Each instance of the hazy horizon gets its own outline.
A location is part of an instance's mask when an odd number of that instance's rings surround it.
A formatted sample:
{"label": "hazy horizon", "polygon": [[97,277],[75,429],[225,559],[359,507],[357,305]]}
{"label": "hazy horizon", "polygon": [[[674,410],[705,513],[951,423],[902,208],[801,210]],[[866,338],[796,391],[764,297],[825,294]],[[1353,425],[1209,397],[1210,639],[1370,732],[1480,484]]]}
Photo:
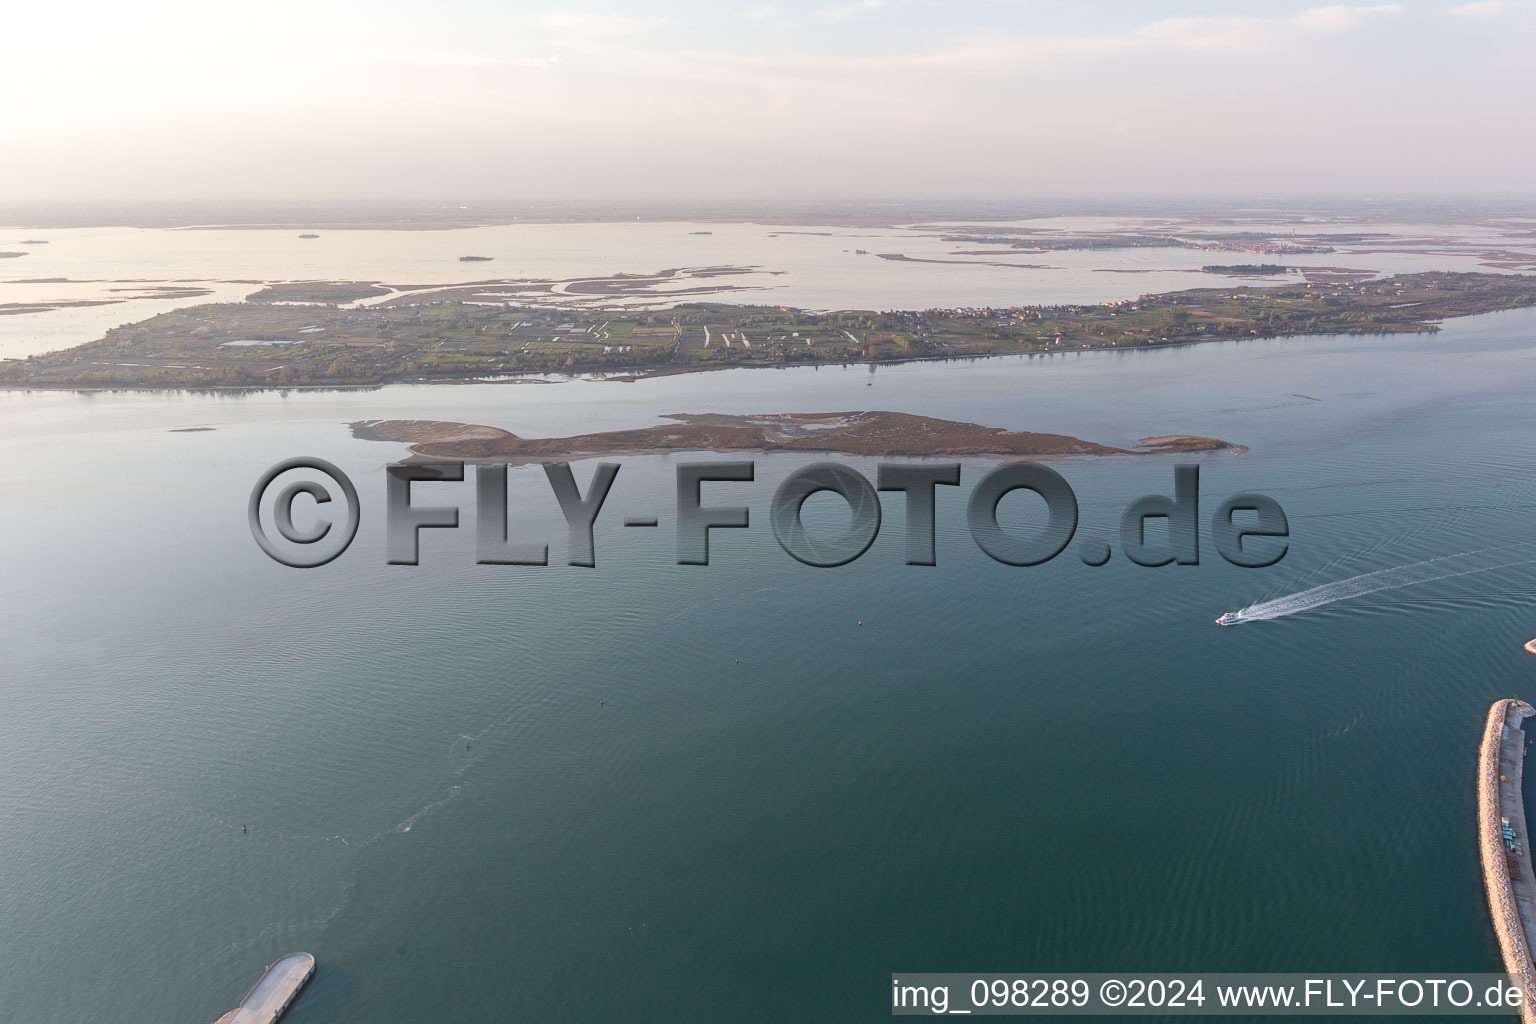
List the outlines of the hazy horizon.
{"label": "hazy horizon", "polygon": [[1426,194],[1377,197],[1358,195],[1212,197],[1123,195],[954,199],[745,198],[691,201],[682,199],[518,198],[227,198],[221,199],[0,201],[0,224],[21,232],[100,227],[156,228],[241,227],[449,230],[507,224],[668,222],[679,223],[749,223],[816,226],[879,226],[1013,222],[1089,218],[1139,221],[1145,229],[1159,221],[1245,224],[1329,222],[1420,223],[1536,218],[1536,196],[1463,196]]}
{"label": "hazy horizon", "polygon": [[1147,13],[1141,4],[884,0],[709,6],[686,3],[499,6],[464,0],[426,12],[395,5],[283,2],[255,14],[170,0],[127,8],[92,1],[67,7],[29,6],[13,16],[13,38],[29,41],[0,68],[0,82],[24,99],[0,115],[9,157],[0,167],[0,195],[8,203],[256,201],[415,201],[424,196],[499,196],[522,201],[713,202],[936,196],[962,203],[1014,196],[1493,196],[1530,195],[1529,46],[1536,37],[1536,5],[1523,0],[1358,5],[1270,4],[1260,16],[1241,4],[1188,0]]}

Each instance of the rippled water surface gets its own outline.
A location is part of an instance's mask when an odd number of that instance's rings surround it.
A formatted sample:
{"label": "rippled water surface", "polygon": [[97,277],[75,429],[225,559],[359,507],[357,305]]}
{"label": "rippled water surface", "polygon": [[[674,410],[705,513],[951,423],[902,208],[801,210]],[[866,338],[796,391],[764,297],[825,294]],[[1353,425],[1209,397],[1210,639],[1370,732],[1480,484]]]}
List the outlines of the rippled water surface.
{"label": "rippled water surface", "polygon": [[[1218,613],[1411,562],[1494,548],[1535,556],[1536,315],[1523,311],[1454,322],[1435,337],[1297,339],[900,367],[733,371],[620,383],[393,388],[351,393],[0,396],[5,654],[0,707],[0,1020],[206,1023],[234,1005],[268,961],[298,949],[316,954],[320,973],[290,1015],[295,1024],[446,1020],[835,1020],[884,1018],[892,970],[1496,970],[1474,847],[1473,752],[1491,699],[1533,692],[1534,568],[1525,563],[1371,592],[1229,630],[1212,625]],[[551,568],[475,566],[471,483],[421,485],[417,502],[466,505],[462,530],[424,533],[419,567],[384,564],[382,470],[400,446],[352,439],[343,423],[366,417],[453,418],[536,436],[645,425],[667,412],[892,409],[1124,444],[1149,434],[1208,433],[1250,448],[1200,457],[1203,520],[1224,496],[1251,489],[1276,497],[1291,517],[1291,552],[1276,568],[1242,571],[1219,560],[1203,525],[1200,566],[1083,565],[1073,548],[1045,567],[1009,568],[980,555],[964,528],[965,497],[987,464],[967,461],[961,488],[940,488],[937,567],[904,566],[901,500],[888,494],[883,533],[863,559],[837,570],[809,569],[780,551],[767,524],[768,500],[799,459],[760,456],[756,483],[711,485],[711,500],[751,505],[752,528],[714,534],[709,568],[674,565],[674,456],[626,458],[597,530],[597,568],[568,568],[559,511],[536,467],[511,471],[514,528],[551,542]],[[316,571],[286,570],[261,555],[245,526],[246,495],[263,468],[299,453],[331,458],[359,483],[364,525],[351,551]],[[1082,505],[1080,537],[1116,542],[1119,511],[1140,494],[1172,491],[1172,458],[1056,461]],[[629,514],[659,514],[660,530],[623,530]]]}

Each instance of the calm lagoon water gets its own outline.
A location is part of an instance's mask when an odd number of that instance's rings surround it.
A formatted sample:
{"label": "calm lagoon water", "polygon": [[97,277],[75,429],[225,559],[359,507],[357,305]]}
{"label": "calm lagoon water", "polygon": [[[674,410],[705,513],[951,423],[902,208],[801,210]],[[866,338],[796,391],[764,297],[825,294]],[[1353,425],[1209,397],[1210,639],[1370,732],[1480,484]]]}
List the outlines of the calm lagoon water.
{"label": "calm lagoon water", "polygon": [[[295,949],[315,953],[321,970],[290,1015],[295,1024],[521,1018],[557,1021],[882,1019],[892,970],[1497,970],[1474,849],[1473,756],[1489,701],[1533,693],[1536,580],[1536,313],[1453,321],[1435,337],[1296,339],[899,367],[732,371],[638,382],[395,388],[350,393],[0,395],[5,672],[0,697],[0,1020],[205,1024],[235,1004],[266,963]],[[559,512],[536,467],[512,470],[514,523],[552,543],[548,569],[474,566],[472,483],[421,485],[416,500],[466,505],[462,529],[426,533],[419,567],[383,564],[383,469],[401,447],[352,439],[345,422],[370,417],[447,418],[542,435],[649,424],[666,412],[835,410],[892,409],[1122,443],[1169,432],[1215,434],[1250,450],[1200,456],[1203,510],[1240,489],[1270,493],[1290,513],[1291,553],[1275,568],[1243,571],[1219,561],[1204,529],[1201,566],[1088,568],[1073,553],[1029,570],[991,563],[964,531],[964,498],[987,464],[967,462],[961,487],[939,492],[938,567],[904,566],[900,495],[887,496],[885,528],[863,559],[837,570],[808,569],[777,548],[765,516],[774,486],[802,460],[760,456],[755,484],[717,485],[710,498],[752,506],[753,528],[715,533],[710,567],[673,565],[673,457],[626,458],[597,530],[597,568],[567,568]],[[353,548],[325,569],[290,571],[261,555],[245,527],[246,495],[263,468],[300,453],[334,460],[359,484],[364,524]],[[1489,547],[1508,550],[1506,567],[1361,597],[1286,618],[1223,630],[1211,621],[1224,610],[1370,571]],[[1140,494],[1171,491],[1173,458],[1059,460],[1083,507],[1079,536],[1113,539],[1120,509]],[[653,513],[661,530],[623,530],[622,516]]]}

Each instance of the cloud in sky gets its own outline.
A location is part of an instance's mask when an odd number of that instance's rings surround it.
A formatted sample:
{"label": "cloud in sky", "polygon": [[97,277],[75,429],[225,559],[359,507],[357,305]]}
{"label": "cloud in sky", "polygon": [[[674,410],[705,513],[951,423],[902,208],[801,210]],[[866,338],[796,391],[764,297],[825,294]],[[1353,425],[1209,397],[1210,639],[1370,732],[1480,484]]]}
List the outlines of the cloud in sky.
{"label": "cloud in sky", "polygon": [[1536,12],[1536,0],[1478,0],[1450,8],[1449,14],[1459,17],[1465,17],[1490,19],[1495,17],[1526,16],[1518,28],[1527,32],[1536,27],[1529,16]]}
{"label": "cloud in sky", "polygon": [[1355,27],[1367,19],[1378,16],[1402,14],[1403,8],[1398,3],[1368,6],[1352,6],[1336,5],[1310,8],[1299,13],[1292,20],[1301,27],[1330,31],[1342,31]]}
{"label": "cloud in sky", "polygon": [[597,14],[573,11],[560,11],[546,14],[539,20],[550,32],[549,41],[556,47],[587,54],[610,52],[622,43],[624,39],[642,31],[649,25],[647,21],[620,14]]}
{"label": "cloud in sky", "polygon": [[845,2],[830,4],[820,9],[819,16],[829,21],[850,21],[875,12],[886,5],[886,0],[852,0]]}
{"label": "cloud in sky", "polygon": [[885,0],[781,0],[732,8],[664,0],[646,8],[552,8],[457,0],[430,13],[383,8],[364,17],[338,0],[281,0],[261,19],[184,0],[149,0],[132,10],[92,0],[82,8],[27,6],[15,27],[34,43],[0,64],[0,88],[28,99],[0,110],[9,159],[0,162],[0,190],[14,197],[103,198],[202,195],[645,197],[1026,195],[1071,192],[1463,192],[1523,190],[1536,145],[1523,130],[1534,90],[1525,72],[1532,5],[1491,0],[1435,9],[1397,4],[1293,6],[1259,17],[1245,4],[1212,14],[1211,3],[1088,3]]}
{"label": "cloud in sky", "polygon": [[927,63],[973,64],[1028,59],[1077,59],[1161,50],[1227,52],[1258,49],[1273,51],[1296,43],[1308,34],[1341,33],[1365,24],[1369,19],[1401,13],[1402,8],[1396,4],[1364,7],[1329,6],[1308,8],[1288,17],[1268,18],[1240,16],[1171,17],[1154,20],[1124,31],[1065,35],[1022,34],[994,36],[974,47],[930,53],[917,59]]}

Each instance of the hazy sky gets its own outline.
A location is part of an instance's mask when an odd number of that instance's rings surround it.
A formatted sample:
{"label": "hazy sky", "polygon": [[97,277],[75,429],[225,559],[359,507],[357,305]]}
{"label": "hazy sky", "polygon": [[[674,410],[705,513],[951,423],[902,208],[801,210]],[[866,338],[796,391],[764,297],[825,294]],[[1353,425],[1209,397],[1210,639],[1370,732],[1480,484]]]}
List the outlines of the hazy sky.
{"label": "hazy sky", "polygon": [[1123,3],[1040,0],[827,0],[749,4],[671,2],[553,6],[471,0],[424,3],[282,0],[255,5],[186,0],[18,0],[7,7],[6,54],[0,65],[0,197],[11,199],[438,197],[564,198],[985,197],[1109,193],[1530,193],[1536,151],[1536,1],[1334,6],[1201,2]]}

